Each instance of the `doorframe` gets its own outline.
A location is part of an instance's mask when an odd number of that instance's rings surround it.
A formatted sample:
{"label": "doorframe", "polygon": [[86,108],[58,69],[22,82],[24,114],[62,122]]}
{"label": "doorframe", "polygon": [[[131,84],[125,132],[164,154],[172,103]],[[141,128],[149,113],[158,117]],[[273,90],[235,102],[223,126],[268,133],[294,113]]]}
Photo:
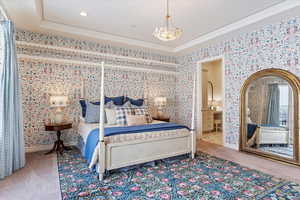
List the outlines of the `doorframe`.
{"label": "doorframe", "polygon": [[196,127],[198,131],[197,138],[199,139],[201,138],[203,133],[202,130],[202,103],[202,74],[203,64],[209,62],[211,62],[217,60],[221,60],[222,73],[221,78],[222,76],[222,102],[223,106],[222,111],[222,126],[223,142],[223,146],[226,146],[225,139],[225,128],[224,130],[225,124],[225,112],[226,114],[225,105],[225,57],[226,56],[222,55],[221,56],[217,56],[208,58],[206,58],[197,62],[197,75],[196,88],[197,98],[196,96],[197,107],[196,114],[197,118],[196,123]]}

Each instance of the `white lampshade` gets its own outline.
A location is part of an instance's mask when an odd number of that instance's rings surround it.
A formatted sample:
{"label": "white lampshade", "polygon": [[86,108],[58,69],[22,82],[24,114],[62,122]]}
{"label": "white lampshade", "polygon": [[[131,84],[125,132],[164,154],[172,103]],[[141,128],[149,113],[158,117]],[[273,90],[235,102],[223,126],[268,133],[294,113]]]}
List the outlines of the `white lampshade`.
{"label": "white lampshade", "polygon": [[156,97],[154,100],[154,104],[157,106],[166,106],[167,102],[167,98],[165,97]]}
{"label": "white lampshade", "polygon": [[221,106],[222,106],[222,101],[220,100],[213,100],[215,101],[211,101],[211,105],[216,107]]}
{"label": "white lampshade", "polygon": [[50,96],[50,107],[66,107],[68,102],[68,97],[66,96]]}

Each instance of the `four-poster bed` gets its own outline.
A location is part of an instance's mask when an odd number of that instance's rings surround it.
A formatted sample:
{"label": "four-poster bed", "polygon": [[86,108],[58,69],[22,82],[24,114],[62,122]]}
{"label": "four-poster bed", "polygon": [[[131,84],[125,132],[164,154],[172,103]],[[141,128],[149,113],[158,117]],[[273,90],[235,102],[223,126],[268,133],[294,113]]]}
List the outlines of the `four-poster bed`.
{"label": "four-poster bed", "polygon": [[[194,80],[192,114],[191,130],[185,126],[184,126],[173,123],[166,123],[157,121],[143,125],[135,126],[108,127],[105,124],[105,107],[104,84],[105,71],[104,62],[101,62],[101,76],[100,99],[100,108],[99,115],[100,119],[98,125],[99,129],[94,129],[87,138],[97,142],[97,146],[95,146],[90,167],[93,167],[95,163],[99,174],[99,180],[103,180],[105,172],[111,170],[149,162],[175,156],[191,153],[191,157],[194,158],[196,151],[196,137],[194,128],[195,114],[195,88],[196,80]],[[94,138],[89,136],[94,133]]]}

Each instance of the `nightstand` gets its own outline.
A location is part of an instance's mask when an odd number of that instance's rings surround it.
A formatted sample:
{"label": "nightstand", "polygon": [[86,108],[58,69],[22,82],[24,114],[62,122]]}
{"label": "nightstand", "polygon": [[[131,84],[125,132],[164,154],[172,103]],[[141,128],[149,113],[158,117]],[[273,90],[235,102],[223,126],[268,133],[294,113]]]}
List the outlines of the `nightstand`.
{"label": "nightstand", "polygon": [[60,153],[61,154],[62,154],[64,150],[70,150],[70,148],[65,146],[63,142],[60,137],[61,137],[61,132],[62,130],[66,130],[72,128],[72,123],[65,123],[61,124],[45,124],[45,130],[48,131],[56,131],[57,136],[57,140],[56,140],[52,149],[48,152],[45,154],[49,154],[55,151]]}
{"label": "nightstand", "polygon": [[153,120],[157,120],[161,121],[170,122],[170,118],[168,117],[153,117],[152,116]]}

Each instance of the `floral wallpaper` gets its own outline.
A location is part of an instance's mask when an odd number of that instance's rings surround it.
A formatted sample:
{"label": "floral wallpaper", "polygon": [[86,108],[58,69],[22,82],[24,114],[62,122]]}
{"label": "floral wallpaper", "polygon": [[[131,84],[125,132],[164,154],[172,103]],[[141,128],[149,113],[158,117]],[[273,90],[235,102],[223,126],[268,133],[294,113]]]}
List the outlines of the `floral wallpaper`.
{"label": "floral wallpaper", "polygon": [[176,93],[177,113],[178,121],[186,124],[190,124],[191,114],[192,92],[192,85],[193,74],[196,72],[197,62],[203,59],[222,55],[225,59],[225,103],[224,107],[225,123],[224,131],[225,137],[225,146],[238,149],[239,139],[239,107],[240,89],[245,80],[252,74],[257,71],[268,68],[279,68],[287,70],[300,77],[300,67],[299,63],[300,51],[300,17],[291,18],[291,19],[268,25],[254,31],[240,34],[238,37],[218,43],[211,44],[205,47],[201,48],[182,56],[178,59],[181,65],[178,69],[179,74],[176,86]]}
{"label": "floral wallpaper", "polygon": [[57,35],[40,33],[23,30],[18,30],[16,36],[16,40],[19,41],[32,42],[38,44],[49,45],[58,47],[62,47],[80,50],[84,50],[115,55],[117,55],[134,58],[140,58],[159,61],[164,62],[176,63],[177,61],[176,57],[174,56],[163,55],[155,52],[155,51],[148,50],[141,48],[137,48],[135,49],[131,48],[127,48],[115,46],[108,44],[103,44],[90,41],[82,40],[75,39]]}
{"label": "floral wallpaper", "polygon": [[[19,55],[24,55],[37,56],[37,59],[24,58],[20,56],[19,60],[20,76],[22,83],[25,143],[27,148],[32,148],[39,145],[53,144],[57,135],[44,131],[44,123],[48,122],[53,111],[49,108],[49,96],[59,94],[68,95],[71,104],[65,109],[69,120],[73,122],[73,128],[64,132],[62,136],[65,143],[77,143],[77,128],[81,111],[78,101],[82,95],[82,80],[84,80],[85,90],[85,97],[90,100],[94,100],[99,99],[100,80],[101,74],[99,67],[76,64],[60,63],[44,60],[38,58],[58,58],[82,61],[90,61],[99,63],[104,60],[107,63],[124,66],[147,68],[151,67],[168,71],[172,69],[165,65],[163,66],[137,60],[136,62],[130,60],[98,56],[50,49],[43,49],[28,45],[17,45],[17,51]],[[126,69],[116,68],[107,68],[105,75],[105,94],[108,96],[126,95],[130,97],[137,98],[146,97],[152,111],[154,114],[153,99],[157,96],[166,96],[169,102],[167,112],[171,119],[175,121],[175,101],[176,75],[173,73],[166,73],[143,71],[134,71]],[[163,62],[171,62],[175,63],[174,57],[166,56],[152,53],[108,46],[85,41],[80,41],[68,38],[57,36],[18,30],[16,34],[16,41],[22,41],[78,49],[84,49],[90,51],[95,51],[104,53],[109,52],[113,54],[146,59],[153,59]]]}
{"label": "floral wallpaper", "polygon": [[[268,68],[281,68],[300,76],[300,67],[299,63],[300,51],[300,16],[265,26],[251,32],[243,33],[232,39],[217,43],[213,43],[182,56],[175,56],[161,55],[144,49],[129,49],[103,44],[52,35],[19,30],[16,35],[17,41],[21,41],[99,52],[131,58],[140,58],[164,62],[177,63],[181,66],[177,68],[178,75],[152,72],[138,72],[116,69],[109,69],[107,75],[111,80],[106,83],[107,93],[112,95],[127,94],[131,96],[144,96],[148,93],[150,106],[152,98],[159,95],[167,96],[170,101],[168,111],[172,119],[187,125],[191,124],[192,93],[193,77],[196,71],[197,62],[204,59],[223,55],[225,60],[225,89],[224,110],[225,124],[224,128],[225,140],[225,146],[237,149],[239,141],[239,98],[241,86],[250,75],[257,71]],[[80,83],[83,77],[87,85],[87,98],[96,99],[99,95],[99,69],[95,67],[70,64],[61,64],[38,60],[19,59],[23,89],[23,98],[25,122],[25,139],[27,148],[38,144],[52,144],[55,135],[47,133],[43,130],[43,124],[48,118],[48,99],[50,94],[56,91],[60,91],[67,94],[74,103],[68,107],[68,114],[75,124],[75,128],[63,135],[68,142],[76,139],[76,126],[79,114],[79,108],[77,102],[80,96]],[[95,62],[104,60],[108,63],[124,66],[132,66],[144,68],[154,68],[172,71],[174,68],[154,63],[121,59],[91,55],[71,53],[57,50],[18,45],[17,49],[20,54],[69,59],[80,61],[91,61]]]}

